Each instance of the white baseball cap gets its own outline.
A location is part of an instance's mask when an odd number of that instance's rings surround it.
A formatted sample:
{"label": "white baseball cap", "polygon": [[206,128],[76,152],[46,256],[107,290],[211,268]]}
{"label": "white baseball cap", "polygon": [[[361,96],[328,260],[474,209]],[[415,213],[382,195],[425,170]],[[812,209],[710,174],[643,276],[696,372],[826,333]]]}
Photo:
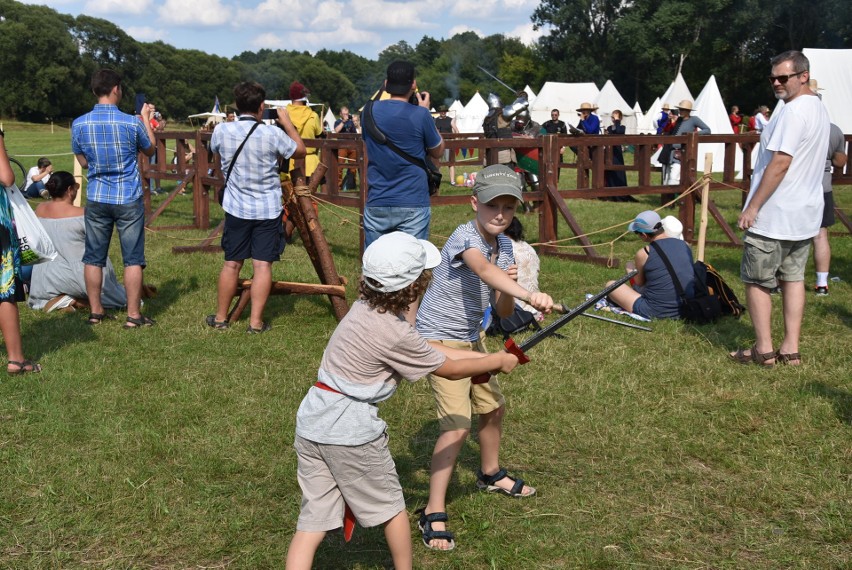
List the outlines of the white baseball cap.
{"label": "white baseball cap", "polygon": [[662,219],[661,222],[664,232],[668,237],[683,240],[683,226],[679,219],[670,215]]}
{"label": "white baseball cap", "polygon": [[[381,236],[369,245],[363,255],[362,261],[363,267],[362,272],[364,277],[370,278],[364,282],[370,289],[384,293],[399,291],[413,283],[425,269],[431,269],[440,264],[441,258],[439,250],[429,241],[418,239],[406,233],[398,231]],[[370,280],[380,284],[376,286]]]}

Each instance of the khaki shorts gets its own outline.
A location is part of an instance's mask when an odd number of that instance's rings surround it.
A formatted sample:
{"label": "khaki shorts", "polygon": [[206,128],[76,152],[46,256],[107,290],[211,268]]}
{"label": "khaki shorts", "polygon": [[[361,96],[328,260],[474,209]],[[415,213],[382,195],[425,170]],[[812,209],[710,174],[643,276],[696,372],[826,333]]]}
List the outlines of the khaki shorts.
{"label": "khaki shorts", "polygon": [[357,446],[345,446],[320,444],[296,436],[294,444],[298,459],[298,481],[303,494],[297,530],[307,532],[321,532],[343,527],[345,502],[351,509],[361,527],[372,527],[385,523],[405,509],[403,494],[394,463],[389,451],[387,433],[371,442]]}
{"label": "khaki shorts", "polygon": [[[478,384],[471,384],[470,378],[451,380],[430,373],[428,377],[435,399],[440,432],[446,431],[470,429],[472,414],[485,414],[505,405],[505,400],[502,394],[496,377],[492,377],[488,383]],[[437,341],[446,346],[453,348],[486,353],[481,337],[478,342],[468,342],[448,340]]]}
{"label": "khaki shorts", "polygon": [[796,282],[804,281],[805,271],[812,239],[798,241],[778,240],[747,232],[744,238],[744,246],[741,267],[741,278],[744,283],[749,283],[772,289],[778,285],[777,281]]}

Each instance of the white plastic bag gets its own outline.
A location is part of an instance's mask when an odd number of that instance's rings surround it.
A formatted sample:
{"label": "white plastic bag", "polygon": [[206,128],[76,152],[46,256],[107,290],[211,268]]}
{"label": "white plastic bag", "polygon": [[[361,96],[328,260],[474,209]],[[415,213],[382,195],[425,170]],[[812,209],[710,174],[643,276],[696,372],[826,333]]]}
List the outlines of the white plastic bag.
{"label": "white plastic bag", "polygon": [[22,193],[15,185],[5,188],[7,194],[19,243],[22,265],[32,265],[55,260],[57,253],[55,247],[47,233]]}

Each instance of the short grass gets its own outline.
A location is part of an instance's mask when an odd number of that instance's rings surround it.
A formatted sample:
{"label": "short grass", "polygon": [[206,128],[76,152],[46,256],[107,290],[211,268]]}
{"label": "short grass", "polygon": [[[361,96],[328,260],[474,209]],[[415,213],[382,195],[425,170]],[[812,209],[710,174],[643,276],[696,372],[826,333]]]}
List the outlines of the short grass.
{"label": "short grass", "polygon": [[[678,322],[654,322],[652,334],[580,318],[563,329],[564,338],[545,341],[531,352],[532,362],[502,380],[508,403],[502,463],[539,489],[535,499],[516,501],[475,491],[478,447],[474,438],[464,448],[450,492],[448,510],[459,546],[451,554],[425,551],[412,524],[416,568],[501,569],[612,568],[852,568],[852,379],[850,375],[852,307],[850,236],[835,238],[832,274],[843,277],[825,298],[808,297],[802,341],[805,366],[767,370],[730,363],[725,353],[753,341],[749,317],[697,328]],[[292,445],[295,410],[314,378],[321,353],[335,325],[328,300],[321,297],[274,297],[266,308],[274,330],[262,336],[245,335],[244,323],[225,333],[206,328],[202,319],[213,310],[221,256],[213,254],[173,255],[170,248],[203,239],[204,231],[155,231],[148,233],[146,280],[160,289],[144,310],[159,322],[152,330],[123,331],[117,321],[89,328],[81,315],[44,315],[20,305],[26,354],[43,362],[44,374],[0,380],[0,568],[281,568],[300,508]],[[380,410],[390,427],[391,443],[410,512],[427,501],[429,459],[437,431],[429,386],[419,382],[404,386]],[[542,262],[542,289],[573,306],[623,271],[547,257]],[[316,568],[386,568],[390,561],[381,529],[359,529],[350,545],[332,533],[317,555]],[[358,274],[358,231],[336,211],[322,206],[320,215],[340,272],[354,284]],[[656,206],[659,197],[649,196],[634,204],[571,200],[572,210],[587,231],[629,220],[638,210]],[[6,125],[11,154],[67,153],[67,135]],[[316,282],[305,250],[297,242],[273,268],[277,279]],[[707,256],[740,295],[737,249],[712,247]],[[435,243],[472,214],[466,207],[442,207],[433,212]],[[735,221],[739,196],[734,191],[714,194],[728,221]],[[186,218],[189,200],[183,197],[164,215],[163,224]],[[613,245],[613,253],[624,262],[639,245],[629,236]],[[849,187],[835,189],[839,203],[852,208]],[[777,341],[781,335],[780,298],[773,315]],[[536,217],[523,217],[531,236],[536,235]],[[614,239],[619,230],[594,237],[596,244]]]}

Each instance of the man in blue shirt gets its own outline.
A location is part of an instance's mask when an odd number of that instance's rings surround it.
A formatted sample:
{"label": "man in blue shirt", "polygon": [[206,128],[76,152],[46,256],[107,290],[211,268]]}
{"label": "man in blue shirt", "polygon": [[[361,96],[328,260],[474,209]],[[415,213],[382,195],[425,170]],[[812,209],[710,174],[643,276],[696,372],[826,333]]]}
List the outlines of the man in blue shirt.
{"label": "man in blue shirt", "polygon": [[[428,239],[431,214],[428,181],[424,168],[405,160],[386,145],[373,141],[365,127],[364,132],[368,161],[368,195],[364,215],[365,248],[381,235],[395,231],[402,231],[421,239]],[[428,92],[416,93],[415,68],[410,62],[396,61],[388,66],[384,89],[392,97],[373,103],[371,119],[382,133],[401,150],[418,159],[427,160],[440,158],[444,149],[444,142],[437,130],[429,110],[431,103]],[[416,97],[416,105],[409,102]]]}
{"label": "man in blue shirt", "polygon": [[121,76],[113,70],[103,69],[94,73],[91,82],[92,90],[98,101],[92,111],[76,119],[72,126],[72,150],[81,166],[88,169],[87,206],[85,212],[86,239],[83,260],[86,286],[90,308],[89,324],[100,324],[107,316],[101,303],[103,268],[106,264],[113,228],[118,231],[124,265],[124,283],[127,293],[127,318],[124,327],[128,329],[154,325],[154,321],[140,313],[143,271],[146,265],[144,253],[144,207],[142,199],[142,188],[137,159],[139,151],[151,157],[156,150],[151,122],[153,110],[147,103],[142,106],[140,118],[121,112],[117,106],[122,98]]}

